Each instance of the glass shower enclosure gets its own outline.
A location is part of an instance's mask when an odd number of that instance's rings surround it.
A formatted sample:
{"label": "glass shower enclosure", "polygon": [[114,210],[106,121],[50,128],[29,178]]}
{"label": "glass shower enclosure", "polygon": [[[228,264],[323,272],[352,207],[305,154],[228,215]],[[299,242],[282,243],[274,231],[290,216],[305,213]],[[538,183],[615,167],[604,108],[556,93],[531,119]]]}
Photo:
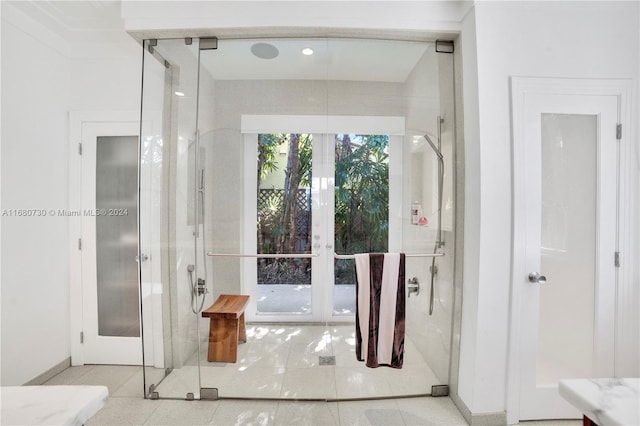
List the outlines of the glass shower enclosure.
{"label": "glass shower enclosure", "polygon": [[[454,199],[454,116],[452,55],[435,51],[433,42],[323,38],[217,39],[186,39],[144,40],[139,192],[140,266],[145,360],[145,397],[193,399],[255,398],[335,400],[432,394],[432,386],[448,384],[453,307]],[[356,292],[353,253],[406,252],[406,289],[403,369],[368,368],[355,357]],[[234,342],[235,359],[220,361],[210,355],[209,346],[220,332],[204,313],[221,295],[247,295],[249,300],[241,318],[247,341]],[[435,151],[442,152],[442,166]]]}

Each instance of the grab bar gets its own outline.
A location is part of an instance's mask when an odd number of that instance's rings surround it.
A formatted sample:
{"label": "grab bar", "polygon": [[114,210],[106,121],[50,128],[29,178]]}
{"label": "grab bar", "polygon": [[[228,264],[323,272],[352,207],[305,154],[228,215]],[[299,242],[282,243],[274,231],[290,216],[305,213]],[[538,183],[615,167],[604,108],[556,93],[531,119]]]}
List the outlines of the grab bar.
{"label": "grab bar", "polygon": [[214,253],[208,252],[206,256],[215,257],[235,257],[258,258],[309,258],[318,257],[320,254],[299,253],[301,254],[293,253],[295,254],[245,254],[223,253]]}
{"label": "grab bar", "polygon": [[[424,254],[405,254],[405,257],[430,257],[428,258],[435,257],[441,257],[445,255],[444,253],[426,253]],[[356,255],[344,255],[334,254],[334,258],[337,259],[354,259]]]}
{"label": "grab bar", "polygon": [[[214,253],[208,252],[206,256],[213,257],[233,257],[256,258],[310,258],[319,257],[319,253],[311,254],[307,253],[295,254],[249,254],[227,253]],[[405,254],[405,257],[426,257],[430,258],[435,257],[443,257],[445,253],[425,253],[421,254]],[[334,253],[334,259],[354,259],[356,255],[342,255]]]}

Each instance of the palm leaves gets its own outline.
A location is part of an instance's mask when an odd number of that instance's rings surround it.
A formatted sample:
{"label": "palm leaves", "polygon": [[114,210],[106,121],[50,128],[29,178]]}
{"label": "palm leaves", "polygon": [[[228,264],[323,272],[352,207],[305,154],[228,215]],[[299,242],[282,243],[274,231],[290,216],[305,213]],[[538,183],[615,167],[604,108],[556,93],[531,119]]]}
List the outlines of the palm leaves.
{"label": "palm leaves", "polygon": [[387,147],[388,147],[388,135],[336,135],[335,192],[335,230],[336,246],[341,253],[386,251],[388,235],[388,193],[389,171]]}

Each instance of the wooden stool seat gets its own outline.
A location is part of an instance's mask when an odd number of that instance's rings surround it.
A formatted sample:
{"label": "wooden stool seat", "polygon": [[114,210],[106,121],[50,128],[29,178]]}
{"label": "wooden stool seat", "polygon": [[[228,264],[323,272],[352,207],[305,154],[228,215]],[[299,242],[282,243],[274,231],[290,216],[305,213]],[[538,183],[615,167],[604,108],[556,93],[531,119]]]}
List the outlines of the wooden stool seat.
{"label": "wooden stool seat", "polygon": [[243,295],[220,295],[213,305],[202,312],[202,317],[206,317],[210,318],[210,325],[209,340],[207,360],[210,362],[237,362],[237,349],[239,341],[246,342],[246,332],[244,311],[249,301],[249,296]]}

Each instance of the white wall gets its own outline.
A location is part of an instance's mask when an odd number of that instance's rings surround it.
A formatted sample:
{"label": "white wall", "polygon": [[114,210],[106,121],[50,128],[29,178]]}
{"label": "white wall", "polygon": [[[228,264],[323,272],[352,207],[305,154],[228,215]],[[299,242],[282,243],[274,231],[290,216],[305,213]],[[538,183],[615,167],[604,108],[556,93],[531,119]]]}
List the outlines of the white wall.
{"label": "white wall", "polygon": [[[139,51],[134,40],[95,46],[71,44],[24,14],[10,2],[2,2],[2,209],[68,209],[68,157],[69,141],[68,114],[70,110],[137,110],[139,106]],[[43,218],[2,217],[2,385],[23,384],[67,359],[70,355],[69,254],[69,218],[48,216]]]}
{"label": "white wall", "polygon": [[[2,209],[50,209],[67,208],[67,110],[70,66],[66,58],[10,22],[10,13],[3,2],[2,41]],[[14,385],[26,382],[68,357],[70,353],[69,339],[68,236],[68,219],[56,217],[14,217],[2,216],[2,223],[2,385]]]}
{"label": "white wall", "polygon": [[[511,158],[509,76],[525,76],[583,78],[624,78],[638,80],[638,3],[590,2],[516,2],[480,2],[475,5],[475,12],[467,16],[463,29],[464,49],[473,49],[474,35],[477,51],[463,57],[466,75],[475,71],[474,56],[477,56],[477,86],[472,75],[464,80],[466,156],[467,160],[466,237],[475,243],[474,234],[479,233],[479,247],[470,245],[465,252],[465,274],[460,366],[459,395],[473,413],[502,412],[505,408],[505,389],[509,311],[511,236],[511,193],[505,183],[511,181]],[[473,264],[475,258],[480,260],[477,270]],[[478,106],[472,101],[478,98]],[[474,161],[474,150],[478,155]]]}

